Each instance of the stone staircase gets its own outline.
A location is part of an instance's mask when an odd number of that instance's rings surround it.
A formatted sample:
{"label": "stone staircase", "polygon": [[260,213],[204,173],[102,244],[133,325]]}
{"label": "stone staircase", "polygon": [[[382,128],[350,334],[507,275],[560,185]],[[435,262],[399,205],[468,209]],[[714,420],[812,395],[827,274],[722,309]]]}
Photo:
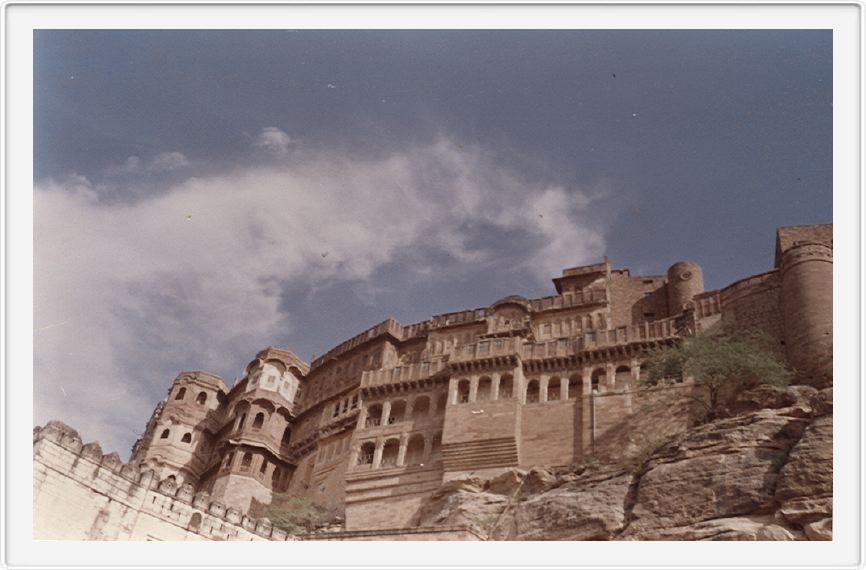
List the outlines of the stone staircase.
{"label": "stone staircase", "polygon": [[445,471],[462,471],[507,466],[518,466],[518,452],[516,440],[512,437],[442,444],[442,458]]}

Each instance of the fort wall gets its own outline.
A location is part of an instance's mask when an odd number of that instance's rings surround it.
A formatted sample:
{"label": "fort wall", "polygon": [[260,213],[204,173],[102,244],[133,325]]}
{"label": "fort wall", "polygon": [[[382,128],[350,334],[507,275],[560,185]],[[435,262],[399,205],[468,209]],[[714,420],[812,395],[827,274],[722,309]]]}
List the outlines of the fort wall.
{"label": "fort wall", "polygon": [[133,465],[122,463],[116,453],[104,455],[97,444],[82,444],[77,432],[58,422],[52,422],[34,433],[34,538],[56,540],[284,540],[289,538],[283,530],[272,529],[270,523],[253,519],[210,498],[205,492],[194,493],[192,485],[186,484],[178,487],[174,478],[168,477],[160,481],[152,470],[141,471]]}

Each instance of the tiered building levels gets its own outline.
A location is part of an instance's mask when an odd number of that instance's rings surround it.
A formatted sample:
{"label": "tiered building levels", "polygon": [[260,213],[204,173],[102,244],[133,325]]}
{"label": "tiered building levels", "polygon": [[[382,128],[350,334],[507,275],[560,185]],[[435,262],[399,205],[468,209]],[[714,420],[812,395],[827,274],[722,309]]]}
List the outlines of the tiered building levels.
{"label": "tiered building levels", "polygon": [[410,527],[424,498],[448,479],[469,473],[488,474],[512,466],[563,465],[580,461],[590,454],[622,454],[639,422],[640,379],[647,350],[720,322],[743,329],[760,328],[778,340],[804,383],[826,386],[832,379],[832,225],[782,227],[777,231],[775,267],[766,273],[745,278],[721,290],[704,291],[702,268],[689,261],[674,262],[665,275],[637,276],[604,262],[565,270],[553,281],[557,295],[534,299],[511,295],[484,307],[440,315],[408,326],[390,318],[338,345],[308,365],[288,349],[268,348],[255,355],[233,387],[207,372],[182,372],[153,414],[132,455],[132,464],[175,479],[241,512],[270,503],[274,493],[290,493],[345,511],[347,530]]}

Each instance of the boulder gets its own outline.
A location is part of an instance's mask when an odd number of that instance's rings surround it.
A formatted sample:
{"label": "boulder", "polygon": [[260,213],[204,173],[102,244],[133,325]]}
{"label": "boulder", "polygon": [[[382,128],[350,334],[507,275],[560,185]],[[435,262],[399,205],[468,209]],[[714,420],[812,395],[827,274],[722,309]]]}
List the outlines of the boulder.
{"label": "boulder", "polygon": [[519,469],[509,469],[487,481],[486,490],[491,493],[510,496],[514,494],[521,486],[526,476],[526,471]]}
{"label": "boulder", "polygon": [[707,520],[690,525],[660,529],[653,529],[637,534],[630,534],[627,539],[634,540],[741,540],[750,541],[777,540],[797,540],[796,532],[777,524],[771,517],[765,516],[755,517],[737,517]]}
{"label": "boulder", "polygon": [[804,525],[804,531],[809,540],[816,541],[832,541],[832,518],[826,518],[819,521],[808,523]]}
{"label": "boulder", "polygon": [[800,525],[825,519],[832,516],[832,416],[824,416],[815,419],[805,431],[801,439],[792,449],[786,463],[780,472],[774,498],[779,506],[779,512],[790,522]]}
{"label": "boulder", "polygon": [[698,522],[750,514],[772,513],[777,479],[791,448],[799,439],[809,422],[805,419],[779,415],[770,410],[761,411],[717,421],[697,428],[656,451],[647,463],[646,470],[640,480],[632,511],[633,520],[626,531],[627,536],[649,536],[658,530],[693,525]]}
{"label": "boulder", "polygon": [[634,477],[630,474],[618,469],[596,471],[579,478],[575,482],[566,484],[542,494],[518,502],[512,513],[503,517],[494,534],[495,538],[525,540],[610,540],[624,528],[626,520],[625,501]]}

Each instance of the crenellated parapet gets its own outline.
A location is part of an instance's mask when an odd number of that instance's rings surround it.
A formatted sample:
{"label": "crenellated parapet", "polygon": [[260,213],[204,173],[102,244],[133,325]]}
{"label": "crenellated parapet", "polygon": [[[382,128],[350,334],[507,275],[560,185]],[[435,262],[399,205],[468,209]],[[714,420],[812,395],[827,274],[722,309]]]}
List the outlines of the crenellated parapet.
{"label": "crenellated parapet", "polygon": [[[43,427],[34,429],[34,539],[155,540],[295,540],[284,531],[273,527],[267,519],[257,519],[212,499],[207,492],[199,492],[189,483],[179,484],[174,475],[160,479],[153,469],[142,469],[131,463],[124,464],[116,452],[105,454],[97,442],[83,444],[78,432],[62,422],[52,421]],[[58,500],[76,506],[75,516],[57,517]]]}

